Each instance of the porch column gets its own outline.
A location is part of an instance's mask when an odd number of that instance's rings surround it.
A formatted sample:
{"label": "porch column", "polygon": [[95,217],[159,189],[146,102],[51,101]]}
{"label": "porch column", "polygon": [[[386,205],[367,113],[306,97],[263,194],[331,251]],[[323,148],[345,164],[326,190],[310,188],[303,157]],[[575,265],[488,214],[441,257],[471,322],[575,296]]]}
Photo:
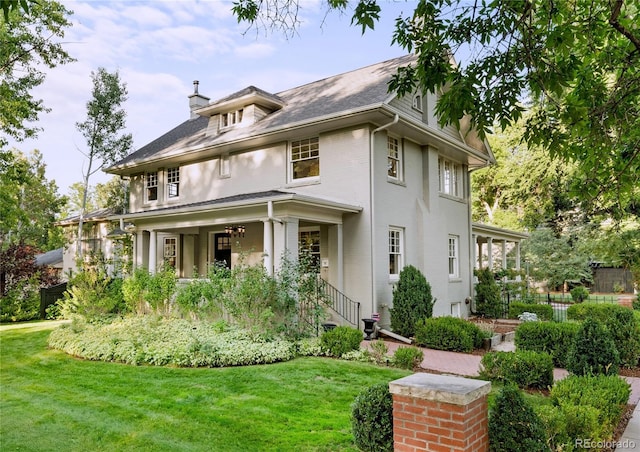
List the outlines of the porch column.
{"label": "porch column", "polygon": [[487,239],[488,260],[488,268],[493,271],[493,253],[492,246],[493,238],[489,237]]}
{"label": "porch column", "polygon": [[521,253],[520,242],[519,241],[515,242],[515,248],[516,256],[515,269],[518,271],[522,270],[521,269]]}
{"label": "porch column", "polygon": [[506,240],[506,239],[502,241],[502,267],[503,269],[507,269],[508,266],[507,261],[507,260]]}
{"label": "porch column", "polygon": [[299,239],[298,235],[299,227],[299,218],[288,217],[286,218],[282,218],[282,224],[278,223],[274,224],[274,255],[273,259],[274,267],[274,271],[281,267],[283,257],[285,256],[292,262],[297,262],[298,258]]}
{"label": "porch column", "polygon": [[274,272],[273,262],[274,264],[273,255],[274,251],[273,234],[273,225],[270,219],[264,219],[263,222],[264,227],[263,230],[263,253],[264,265],[268,275],[272,276]]}
{"label": "porch column", "polygon": [[339,291],[344,293],[344,264],[343,241],[343,224],[337,224],[336,227],[337,235],[336,239],[337,245],[337,287]]}
{"label": "porch column", "polygon": [[149,271],[152,275],[156,273],[157,261],[157,236],[155,230],[149,230],[150,237],[149,242],[149,254],[148,252],[149,260]]}
{"label": "porch column", "polygon": [[471,257],[473,264],[473,269],[477,269],[478,267],[477,245],[477,238],[476,234],[472,234],[472,238],[471,251],[472,254]]}

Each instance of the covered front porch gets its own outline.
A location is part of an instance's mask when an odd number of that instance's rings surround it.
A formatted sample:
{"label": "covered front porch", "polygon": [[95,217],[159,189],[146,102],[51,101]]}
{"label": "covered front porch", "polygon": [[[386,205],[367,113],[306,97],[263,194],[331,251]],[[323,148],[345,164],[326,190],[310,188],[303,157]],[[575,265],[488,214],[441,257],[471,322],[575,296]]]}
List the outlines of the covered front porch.
{"label": "covered front porch", "polygon": [[472,257],[474,265],[473,269],[488,268],[493,270],[502,269],[512,269],[518,271],[521,269],[521,242],[530,236],[527,234],[478,223],[473,223],[472,226]]}
{"label": "covered front porch", "polygon": [[240,195],[192,204],[126,214],[115,217],[128,224],[133,237],[133,261],[135,266],[145,268],[154,273],[161,265],[168,264],[175,268],[179,278],[194,278],[206,275],[211,264],[224,265],[230,268],[238,264],[251,265],[262,263],[269,274],[276,272],[285,258],[296,262],[301,246],[308,251],[320,269],[321,277],[341,291],[344,285],[343,216],[360,213],[361,207],[301,194],[281,191],[264,192]]}

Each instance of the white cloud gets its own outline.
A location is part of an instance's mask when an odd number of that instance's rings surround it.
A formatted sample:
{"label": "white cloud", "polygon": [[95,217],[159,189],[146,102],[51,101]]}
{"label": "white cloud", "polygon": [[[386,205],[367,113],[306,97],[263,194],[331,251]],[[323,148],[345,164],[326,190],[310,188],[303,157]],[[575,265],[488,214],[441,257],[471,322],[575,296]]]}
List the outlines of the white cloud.
{"label": "white cloud", "polygon": [[147,6],[134,6],[130,7],[126,7],[122,12],[121,15],[123,19],[127,19],[134,22],[138,27],[151,28],[166,27],[170,26],[173,22],[172,18],[162,11],[155,7]]}
{"label": "white cloud", "polygon": [[261,43],[255,43],[243,46],[239,46],[235,48],[235,55],[240,58],[265,58],[273,54],[276,50],[274,46],[269,44]]}

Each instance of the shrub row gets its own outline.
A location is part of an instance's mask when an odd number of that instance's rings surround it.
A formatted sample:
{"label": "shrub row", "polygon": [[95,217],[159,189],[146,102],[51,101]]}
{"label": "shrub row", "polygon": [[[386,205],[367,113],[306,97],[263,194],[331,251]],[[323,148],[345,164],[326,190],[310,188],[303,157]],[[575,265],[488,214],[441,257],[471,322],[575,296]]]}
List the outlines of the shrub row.
{"label": "shrub row", "polygon": [[551,450],[573,450],[577,439],[583,439],[587,438],[594,442],[600,442],[611,441],[615,432],[630,396],[630,386],[625,380],[617,376],[577,376],[573,375],[556,382],[551,391],[550,397],[552,404],[538,406],[536,410],[546,428],[546,437],[549,439]]}
{"label": "shrub row", "polygon": [[483,334],[481,329],[476,325],[463,319],[451,317],[439,317],[421,320],[417,323],[416,328],[415,343],[419,346],[427,347],[433,349],[464,352],[468,353],[482,346],[483,340]]}
{"label": "shrub row", "polygon": [[482,356],[480,376],[491,381],[499,381],[507,384],[511,383],[523,388],[538,388],[542,389],[550,387],[553,383],[553,362],[549,354],[532,351],[527,351],[505,352],[500,351],[496,352],[490,352]]}
{"label": "shrub row", "polygon": [[588,317],[599,321],[605,325],[611,334],[620,358],[620,364],[624,367],[636,367],[640,358],[640,324],[636,321],[633,311],[625,307],[615,304],[587,302],[570,306],[567,310],[567,318],[571,320],[585,321]]}
{"label": "shrub row", "polygon": [[552,358],[555,367],[566,368],[567,359],[572,345],[579,327],[579,323],[573,322],[556,322],[544,321],[542,322],[526,322],[517,327],[515,334],[515,345],[518,350],[527,350],[548,353]]}
{"label": "shrub row", "polygon": [[525,312],[533,313],[537,315],[538,319],[548,321],[553,320],[553,310],[552,306],[545,304],[537,304],[518,302],[512,302],[509,307],[508,317],[511,319],[516,319]]}

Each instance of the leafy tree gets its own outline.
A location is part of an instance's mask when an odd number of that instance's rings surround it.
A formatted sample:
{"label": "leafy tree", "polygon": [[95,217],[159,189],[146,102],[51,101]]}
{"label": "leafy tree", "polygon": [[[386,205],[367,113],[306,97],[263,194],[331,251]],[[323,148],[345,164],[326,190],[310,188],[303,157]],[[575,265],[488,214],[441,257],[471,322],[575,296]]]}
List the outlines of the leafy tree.
{"label": "leafy tree", "polygon": [[[92,72],[93,87],[91,100],[87,102],[87,117],[85,121],[76,123],[77,128],[85,138],[87,143],[87,149],[86,156],[88,160],[87,168],[83,175],[84,190],[79,222],[77,239],[79,243],[82,236],[83,218],[86,212],[89,184],[89,178],[104,167],[126,156],[132,146],[132,135],[121,133],[125,126],[126,112],[121,106],[127,99],[127,92],[126,85],[121,80],[118,72],[111,73],[101,67],[96,72]],[[80,258],[82,251],[82,247],[78,244],[77,250]]]}
{"label": "leafy tree", "polygon": [[[128,186],[118,177],[113,177],[105,183],[99,183],[95,185],[89,185],[86,199],[85,212],[89,212],[97,209],[112,208],[116,210],[121,210],[124,204],[128,203]],[[84,198],[84,184],[81,182],[75,182],[69,188],[68,202],[66,212],[67,216],[81,211]]]}
{"label": "leafy tree", "polygon": [[[36,121],[40,113],[47,110],[42,101],[33,97],[31,91],[43,83],[45,77],[43,67],[52,68],[73,61],[57,40],[64,37],[65,28],[71,25],[67,18],[71,12],[58,2],[46,0],[36,2],[1,0],[1,5],[4,13],[0,18],[0,127],[3,133],[19,141],[36,135],[39,129],[26,123]],[[6,137],[0,136],[0,148],[8,143]],[[23,14],[18,7],[29,10],[29,14]]]}
{"label": "leafy tree", "polygon": [[[575,163],[579,176],[579,195],[594,209],[608,210],[615,215],[622,215],[631,208],[639,210],[638,193],[640,185],[640,31],[637,26],[638,1],[584,2],[554,1],[549,0],[468,2],[461,0],[420,0],[411,15],[398,17],[392,42],[417,55],[417,63],[399,69],[388,87],[402,96],[418,88],[432,93],[446,86],[435,107],[440,123],[459,125],[464,117],[483,137],[491,132],[495,122],[503,129],[521,118],[526,108],[525,99],[535,107],[533,115],[527,119],[524,137],[529,145],[541,146],[549,155]],[[297,28],[300,0],[237,0],[232,9],[239,21],[288,31]],[[353,9],[352,24],[362,27],[363,33],[379,19],[381,10],[377,0],[359,0]],[[349,5],[348,0],[326,0],[329,10],[345,11]],[[470,55],[460,64],[452,64],[450,56],[458,53]]]}
{"label": "leafy tree", "polygon": [[57,193],[57,187],[54,181],[48,181],[45,174],[46,166],[43,161],[42,154],[36,150],[27,157],[18,150],[0,153],[0,215],[2,219],[0,223],[0,249],[5,249],[8,245],[21,243],[34,246],[38,249],[45,251],[61,247],[64,243],[62,231],[53,224],[66,202],[66,198]]}
{"label": "leafy tree", "polygon": [[592,281],[592,275],[589,265],[590,257],[578,247],[572,245],[569,235],[556,236],[550,228],[541,227],[532,232],[529,239],[524,244],[523,249],[526,261],[530,263],[530,267],[533,277],[540,281],[546,281],[549,289],[561,286],[568,281]]}

